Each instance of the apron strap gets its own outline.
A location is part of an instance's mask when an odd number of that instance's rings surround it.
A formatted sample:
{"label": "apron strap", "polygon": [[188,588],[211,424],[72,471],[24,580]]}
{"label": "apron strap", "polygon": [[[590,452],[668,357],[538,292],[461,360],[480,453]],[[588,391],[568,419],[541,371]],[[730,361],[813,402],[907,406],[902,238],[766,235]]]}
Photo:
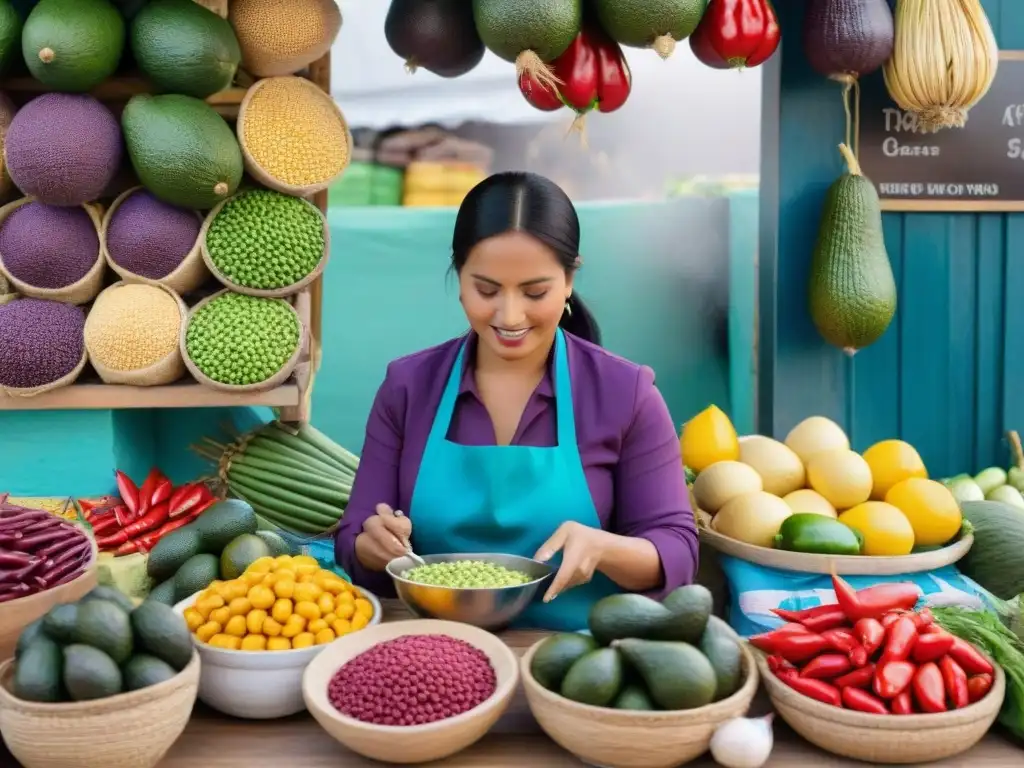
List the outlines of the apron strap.
{"label": "apron strap", "polygon": [[568,364],[567,347],[563,330],[560,328],[556,330],[555,344],[554,378],[556,405],[557,437],[558,448],[578,450],[571,381]]}
{"label": "apron strap", "polygon": [[428,438],[428,444],[442,442],[446,439],[457,400],[463,371],[463,364],[466,346],[468,339],[464,339],[461,343],[459,351],[449,374]]}

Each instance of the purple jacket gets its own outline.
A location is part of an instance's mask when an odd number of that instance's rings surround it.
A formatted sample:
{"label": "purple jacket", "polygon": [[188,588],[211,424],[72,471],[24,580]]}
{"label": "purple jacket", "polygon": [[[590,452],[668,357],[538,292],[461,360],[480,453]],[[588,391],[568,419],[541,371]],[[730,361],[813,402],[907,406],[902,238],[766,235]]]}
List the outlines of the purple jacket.
{"label": "purple jacket", "polygon": [[[653,369],[630,362],[566,333],[568,363],[571,374],[578,445],[590,491],[603,528],[621,535],[646,538],[656,546],[661,558],[664,581],[654,597],[659,598],[696,577],[697,533],[686,486],[677,432],[663,398],[655,386]],[[336,558],[356,583],[383,597],[395,595],[389,576],[364,569],[355,558],[354,541],[379,502],[408,513],[415,529],[415,512],[410,505],[420,464],[436,410],[463,336],[390,362],[369,416],[359,471],[336,540]],[[448,438],[464,445],[494,445],[496,441],[491,421],[478,395],[472,365],[475,358],[476,335],[470,333],[459,395]],[[528,402],[512,444],[547,448],[557,443],[553,382],[550,368]]]}

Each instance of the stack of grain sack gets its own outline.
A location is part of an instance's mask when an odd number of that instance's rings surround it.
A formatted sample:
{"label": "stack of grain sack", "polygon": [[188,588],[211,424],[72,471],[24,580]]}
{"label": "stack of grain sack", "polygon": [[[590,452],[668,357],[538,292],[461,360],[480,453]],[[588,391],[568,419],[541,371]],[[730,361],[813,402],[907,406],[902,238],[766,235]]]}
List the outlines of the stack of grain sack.
{"label": "stack of grain sack", "polygon": [[382,165],[405,169],[402,205],[411,207],[458,206],[470,189],[489,174],[494,153],[492,149],[479,143],[460,138],[438,127],[426,127],[418,129],[396,132],[380,140],[377,146],[376,162]]}

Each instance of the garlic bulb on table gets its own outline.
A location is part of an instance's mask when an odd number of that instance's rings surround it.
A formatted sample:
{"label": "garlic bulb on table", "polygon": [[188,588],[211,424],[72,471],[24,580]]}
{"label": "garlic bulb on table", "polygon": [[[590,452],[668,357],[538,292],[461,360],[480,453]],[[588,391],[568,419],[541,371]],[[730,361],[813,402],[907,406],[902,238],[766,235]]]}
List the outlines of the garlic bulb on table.
{"label": "garlic bulb on table", "polygon": [[717,728],[710,741],[710,752],[716,763],[726,768],[760,768],[768,761],[774,744],[772,725],[774,713],[758,718],[735,718],[727,721]]}

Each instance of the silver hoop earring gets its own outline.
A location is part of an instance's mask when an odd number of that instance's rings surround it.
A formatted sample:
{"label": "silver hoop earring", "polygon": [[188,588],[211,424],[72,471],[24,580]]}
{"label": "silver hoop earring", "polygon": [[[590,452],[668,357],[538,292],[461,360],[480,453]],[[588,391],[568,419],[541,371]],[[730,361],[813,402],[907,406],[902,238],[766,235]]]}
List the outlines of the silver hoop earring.
{"label": "silver hoop earring", "polygon": [[571,306],[568,300],[567,300],[565,304],[565,308],[564,311],[566,315],[566,316],[571,317],[572,315],[572,311]]}

